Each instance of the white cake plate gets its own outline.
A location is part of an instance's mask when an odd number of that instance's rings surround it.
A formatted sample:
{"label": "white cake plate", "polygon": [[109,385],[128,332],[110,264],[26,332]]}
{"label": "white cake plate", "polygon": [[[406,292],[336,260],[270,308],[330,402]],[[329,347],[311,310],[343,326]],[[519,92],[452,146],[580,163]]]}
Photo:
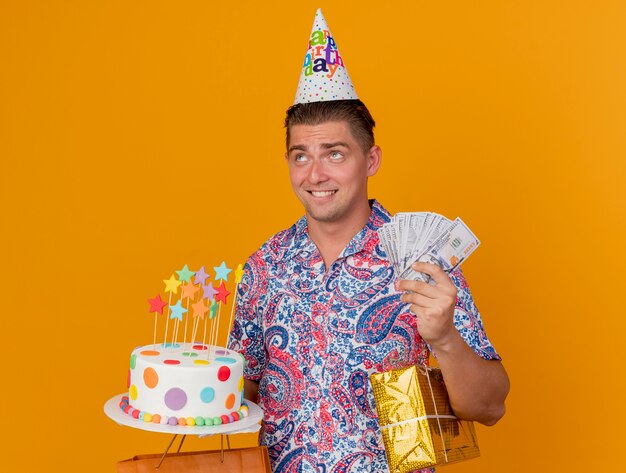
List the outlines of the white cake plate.
{"label": "white cake plate", "polygon": [[215,426],[193,426],[165,425],[142,421],[124,413],[119,406],[122,397],[128,394],[124,393],[115,396],[108,400],[104,406],[104,411],[106,415],[118,424],[148,431],[173,434],[196,435],[203,437],[219,434],[252,433],[256,432],[261,428],[259,423],[263,417],[263,412],[261,408],[253,402],[246,400],[249,411],[249,415],[238,421],[232,423]]}

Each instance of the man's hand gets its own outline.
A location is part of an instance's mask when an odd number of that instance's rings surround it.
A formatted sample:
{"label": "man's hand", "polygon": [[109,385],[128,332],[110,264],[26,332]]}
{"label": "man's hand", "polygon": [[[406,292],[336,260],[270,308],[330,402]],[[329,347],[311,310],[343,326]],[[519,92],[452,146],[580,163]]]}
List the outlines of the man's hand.
{"label": "man's hand", "polygon": [[417,317],[417,327],[422,338],[429,344],[436,356],[446,384],[451,405],[457,416],[462,419],[478,421],[486,425],[493,425],[504,415],[505,409],[504,402],[509,390],[509,379],[500,361],[483,359],[475,353],[463,339],[454,325],[454,313],[457,296],[457,288],[444,271],[436,265],[420,262],[412,265],[414,270],[430,275],[437,284],[433,286],[420,281],[403,280],[398,283],[398,289],[411,292],[401,295],[401,301],[411,304],[410,309]]}
{"label": "man's hand", "polygon": [[418,330],[423,339],[435,350],[440,347],[449,344],[452,338],[459,337],[453,322],[454,312],[457,295],[457,289],[446,273],[438,265],[422,262],[416,262],[411,267],[416,271],[430,275],[437,285],[432,285],[419,281],[403,280],[398,283],[398,289],[409,292],[402,295],[401,300],[406,303],[410,303],[411,312],[416,316]]}
{"label": "man's hand", "polygon": [[245,398],[255,403],[258,403],[258,398],[259,382],[246,379],[244,379],[244,386]]}

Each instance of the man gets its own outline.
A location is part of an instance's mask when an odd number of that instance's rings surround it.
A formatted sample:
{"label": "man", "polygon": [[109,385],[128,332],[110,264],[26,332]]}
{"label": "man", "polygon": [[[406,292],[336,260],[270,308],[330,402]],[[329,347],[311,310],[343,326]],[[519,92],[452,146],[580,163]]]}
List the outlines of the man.
{"label": "man", "polygon": [[[238,308],[230,344],[247,358],[245,393],[265,410],[260,442],[268,447],[274,472],[387,472],[387,464],[369,382],[369,374],[428,361],[429,347],[437,358],[448,388],[451,404],[458,417],[492,425],[504,414],[504,401],[508,391],[508,378],[486,334],[462,273],[458,269],[449,276],[434,264],[416,263],[414,269],[432,276],[435,286],[416,281],[397,281],[393,268],[379,245],[377,229],[391,218],[389,214],[378,202],[368,200],[367,181],[380,167],[382,152],[373,140],[374,119],[350,88],[346,94],[331,90],[332,100],[301,100],[288,110],[285,122],[287,134],[286,159],[292,186],[306,213],[294,226],[275,235],[248,259],[238,295]],[[329,72],[340,56],[319,10],[304,67],[313,64],[322,72],[322,58]],[[297,96],[312,96],[310,82],[302,89],[302,78]],[[317,49],[313,39],[325,40],[326,48]]]}

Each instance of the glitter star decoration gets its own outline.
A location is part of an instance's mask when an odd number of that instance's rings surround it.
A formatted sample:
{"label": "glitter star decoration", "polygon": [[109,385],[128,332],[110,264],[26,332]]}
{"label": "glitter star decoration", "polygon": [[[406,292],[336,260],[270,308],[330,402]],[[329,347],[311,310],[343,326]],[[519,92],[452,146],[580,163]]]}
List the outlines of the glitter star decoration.
{"label": "glitter star decoration", "polygon": [[213,300],[210,307],[210,313],[209,318],[211,319],[215,318],[216,315],[218,311],[218,307],[219,307],[216,301],[214,300]]}
{"label": "glitter star decoration", "polygon": [[183,268],[180,270],[174,271],[178,274],[180,281],[186,282],[190,282],[190,278],[195,274],[193,271],[190,271],[187,264],[185,264]]}
{"label": "glitter star decoration", "polygon": [[204,299],[199,299],[201,300],[193,304],[192,305],[193,313],[193,317],[195,318],[200,317],[204,321],[205,313],[209,311],[209,307],[205,304]]}
{"label": "glitter star decoration", "polygon": [[240,283],[244,274],[244,271],[241,264],[240,263],[235,271],[235,283],[238,284]]}
{"label": "glitter star decoration", "polygon": [[185,313],[189,310],[183,307],[182,308],[181,300],[178,300],[176,304],[172,306],[171,304],[169,307],[171,311],[170,319],[177,319],[182,322],[182,317],[184,313]]}
{"label": "glitter star decoration", "polygon": [[194,281],[195,285],[196,284],[204,285],[206,280],[209,276],[205,271],[205,267],[203,265],[199,270],[195,272]]}
{"label": "glitter star decoration", "polygon": [[181,288],[182,291],[181,298],[193,298],[195,295],[197,291],[199,291],[200,287],[194,285],[189,282],[187,283],[182,285]]}
{"label": "glitter star decoration", "polygon": [[214,300],[215,295],[219,291],[216,291],[212,283],[208,282],[210,283],[202,286],[203,290],[203,298],[211,300]]}
{"label": "glitter star decoration", "polygon": [[158,294],[155,298],[151,299],[148,299],[148,302],[150,306],[149,313],[158,312],[159,314],[163,314],[163,309],[167,304],[166,302],[162,300],[160,294]]}
{"label": "glitter star decoration", "polygon": [[174,275],[173,273],[170,278],[171,279],[165,280],[162,281],[165,283],[165,292],[172,292],[177,295],[177,291],[178,287],[182,284],[182,282],[177,280]]}
{"label": "glitter star decoration", "polygon": [[227,302],[227,296],[231,294],[230,293],[226,288],[223,281],[217,289],[217,294],[215,295],[215,299],[217,302],[222,301],[225,305]]}
{"label": "glitter star decoration", "polygon": [[225,281],[228,281],[228,274],[232,271],[231,269],[226,267],[226,263],[223,261],[218,267],[214,267],[214,268],[216,275],[215,280],[217,281],[221,279]]}

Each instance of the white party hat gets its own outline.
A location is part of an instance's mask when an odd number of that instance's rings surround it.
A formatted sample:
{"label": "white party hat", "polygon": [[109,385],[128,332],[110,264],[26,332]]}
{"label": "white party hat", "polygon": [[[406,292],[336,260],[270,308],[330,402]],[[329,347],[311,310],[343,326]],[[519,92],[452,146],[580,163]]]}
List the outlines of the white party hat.
{"label": "white party hat", "polygon": [[329,29],[321,10],[319,8],[316,13],[313,26],[308,45],[296,94],[295,103],[305,103],[358,98],[342,58],[339,53],[336,42]]}

